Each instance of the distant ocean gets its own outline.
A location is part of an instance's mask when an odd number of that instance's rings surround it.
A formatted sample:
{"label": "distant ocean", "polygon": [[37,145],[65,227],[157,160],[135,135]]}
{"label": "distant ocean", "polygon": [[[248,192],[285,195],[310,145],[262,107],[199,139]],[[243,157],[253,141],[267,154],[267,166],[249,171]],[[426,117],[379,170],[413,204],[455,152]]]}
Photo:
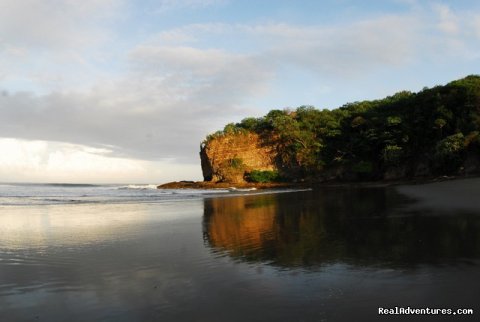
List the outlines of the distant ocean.
{"label": "distant ocean", "polygon": [[37,183],[0,183],[0,206],[15,206],[69,204],[98,203],[102,204],[119,203],[155,203],[172,200],[191,199],[218,196],[224,194],[230,195],[233,194],[262,193],[257,191],[257,192],[231,188],[232,189],[212,189],[208,190],[196,189],[157,189],[157,184],[106,184],[102,185],[92,184]]}

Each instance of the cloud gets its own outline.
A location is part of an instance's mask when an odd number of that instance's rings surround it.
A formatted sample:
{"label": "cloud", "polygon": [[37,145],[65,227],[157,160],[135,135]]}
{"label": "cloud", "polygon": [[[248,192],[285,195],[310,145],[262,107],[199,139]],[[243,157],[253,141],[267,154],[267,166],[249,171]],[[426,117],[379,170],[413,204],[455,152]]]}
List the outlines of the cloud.
{"label": "cloud", "polygon": [[154,162],[135,159],[108,157],[106,149],[95,149],[86,146],[56,142],[38,141],[32,141],[2,138],[0,142],[0,149],[2,153],[0,157],[0,176],[3,182],[15,181],[38,182],[95,182],[116,183],[135,182],[156,183],[183,178],[188,179],[192,178],[199,179],[199,166],[181,165],[168,162]]}
{"label": "cloud", "polygon": [[480,14],[473,16],[470,23],[471,23],[470,27],[474,34],[477,38],[478,39],[480,39]]}
{"label": "cloud", "polygon": [[[15,154],[33,164],[47,155],[56,166],[65,163],[75,164],[79,167],[88,160],[97,160],[100,169],[109,157],[119,162],[118,169],[131,166],[122,160],[141,159],[156,162],[183,164],[198,164],[199,143],[207,134],[220,128],[226,123],[262,113],[250,102],[286,94],[273,91],[280,82],[285,89],[295,77],[288,72],[310,74],[310,88],[328,88],[339,91],[331,83],[341,86],[353,79],[365,79],[377,73],[385,73],[433,62],[438,64],[477,59],[479,54],[480,18],[475,12],[456,11],[447,5],[420,6],[417,1],[412,2],[412,10],[406,13],[373,16],[341,25],[304,25],[276,22],[249,24],[207,23],[180,26],[126,41],[117,47],[115,43],[107,40],[115,31],[110,28],[124,2],[111,0],[65,1],[12,1],[0,0],[0,79],[6,86],[0,89],[0,137],[47,142],[59,141],[74,144],[65,152],[37,152],[37,145],[23,145],[36,152],[32,154]],[[157,1],[160,11],[218,5],[220,1]],[[298,105],[305,104],[301,85],[290,93]],[[111,65],[123,67],[109,75]],[[102,56],[103,50],[109,43],[108,56]],[[86,151],[87,146],[95,149]]]}
{"label": "cloud", "polygon": [[160,81],[162,85],[158,88],[168,89],[177,95],[170,95],[171,99],[189,100],[189,104],[204,106],[200,109],[206,112],[221,111],[229,106],[237,104],[246,96],[255,96],[262,93],[266,82],[273,76],[270,65],[262,61],[260,57],[254,55],[236,54],[216,49],[199,49],[191,47],[149,46],[140,46],[131,52],[130,59],[141,79],[156,82]]}
{"label": "cloud", "polygon": [[227,24],[217,23],[193,24],[161,32],[152,38],[151,42],[159,47],[173,45],[180,46],[185,43],[191,46],[215,40],[229,41],[235,44],[234,48],[237,52],[248,53],[253,56],[271,69],[280,69],[288,65],[307,70],[323,76],[334,77],[355,76],[369,70],[386,66],[400,66],[408,64],[416,58],[417,50],[428,27],[419,15],[389,15],[353,22],[347,25],[335,26],[311,25],[306,26],[283,23],[273,23],[249,25],[245,24]]}
{"label": "cloud", "polygon": [[430,55],[429,59],[457,64],[461,61],[470,62],[480,58],[480,43],[477,41],[480,34],[480,28],[476,23],[480,16],[476,10],[455,10],[450,5],[434,3],[431,7],[433,13],[429,20],[425,22],[427,32],[422,39],[422,50]]}
{"label": "cloud", "polygon": [[277,60],[279,65],[286,64],[297,66],[324,76],[334,77],[357,76],[362,73],[386,66],[397,66],[406,65],[413,59],[418,38],[414,33],[421,27],[416,17],[404,16],[388,16],[380,18],[354,23],[347,26],[326,28],[322,27],[299,27],[282,24],[259,26],[247,29],[251,33],[271,44],[264,54]]}
{"label": "cloud", "polygon": [[92,79],[97,79],[103,76],[97,65],[102,62],[102,54],[105,50],[104,46],[112,41],[114,34],[113,23],[118,20],[124,4],[124,0],[93,0],[77,1],[69,0],[65,1],[51,0],[0,0],[0,80],[5,81],[6,87],[12,90],[33,90],[44,93],[69,87],[87,86],[92,84]]}
{"label": "cloud", "polygon": [[387,14],[379,15],[341,25],[294,25],[286,23],[242,24],[209,23],[188,25],[161,32],[153,39],[159,46],[173,44],[180,46],[185,43],[191,46],[218,41],[235,44],[231,47],[242,53],[249,52],[260,60],[268,62],[277,69],[289,65],[315,73],[319,76],[331,78],[356,77],[387,67],[396,68],[420,63],[424,60],[448,60],[461,58],[472,59],[480,48],[476,39],[480,33],[478,26],[479,15],[474,12],[454,10],[449,5],[434,3],[422,6],[416,1],[405,1],[411,8],[408,12],[400,14]]}
{"label": "cloud", "polygon": [[[157,160],[174,158],[183,163],[198,159],[198,145],[207,133],[217,129],[227,122],[253,113],[246,110],[245,102],[268,93],[271,82],[285,65],[303,69],[322,78],[343,78],[360,77],[364,74],[387,67],[405,66],[418,58],[423,43],[438,40],[437,46],[441,46],[441,35],[429,36],[426,31],[436,18],[446,16],[449,11],[442,6],[437,16],[427,20],[416,14],[383,16],[339,26],[301,26],[277,23],[254,25],[198,24],[165,31],[145,42],[135,46],[128,53],[129,72],[116,79],[99,83],[87,90],[63,90],[41,95],[24,92],[16,92],[0,97],[0,117],[5,125],[0,128],[0,136],[68,142],[96,147],[111,146],[112,155]],[[202,48],[165,42],[165,35],[181,35],[186,42],[195,40],[202,44],[204,37],[224,37],[249,42],[248,50]],[[84,13],[99,5],[97,1],[92,1]],[[437,53],[427,52],[430,58]],[[13,50],[13,55],[24,55]]]}
{"label": "cloud", "polygon": [[46,49],[64,50],[66,48],[74,48],[83,47],[102,40],[106,36],[104,28],[100,28],[102,20],[107,19],[121,2],[114,0],[84,0],[80,1],[32,0],[0,0],[0,44],[12,46]]}
{"label": "cloud", "polygon": [[448,5],[442,4],[436,4],[432,7],[438,15],[438,28],[443,32],[447,34],[457,34],[460,29],[458,18],[452,11]]}
{"label": "cloud", "polygon": [[140,46],[130,54],[132,70],[121,79],[108,83],[100,84],[88,91],[56,92],[41,96],[30,93],[20,92],[0,96],[0,117],[5,125],[0,128],[0,137],[10,137],[68,142],[96,147],[111,146],[112,155],[124,156],[154,160],[175,158],[178,162],[197,162],[200,141],[211,131],[215,130],[236,115],[242,114],[241,107],[244,99],[262,92],[270,74],[258,64],[255,57],[233,54],[217,50],[202,50],[185,47],[158,47]]}
{"label": "cloud", "polygon": [[225,4],[228,0],[160,0],[155,6],[153,12],[158,13],[164,13],[168,11],[180,9],[195,9],[208,7],[221,4]]}

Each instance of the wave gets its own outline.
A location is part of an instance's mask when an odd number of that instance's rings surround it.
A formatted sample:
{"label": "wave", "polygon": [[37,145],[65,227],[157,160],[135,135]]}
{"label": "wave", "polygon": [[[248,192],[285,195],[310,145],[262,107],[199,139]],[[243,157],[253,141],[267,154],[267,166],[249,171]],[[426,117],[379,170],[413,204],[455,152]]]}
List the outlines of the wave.
{"label": "wave", "polygon": [[148,184],[138,185],[133,184],[129,185],[123,186],[117,188],[117,189],[124,190],[131,189],[150,190],[157,189],[157,185],[153,184]]}
{"label": "wave", "polygon": [[52,205],[75,204],[101,203],[103,201],[91,200],[86,200],[66,198],[4,198],[0,197],[0,206],[29,206]]}
{"label": "wave", "polygon": [[99,203],[102,201],[92,200],[88,200],[72,199],[68,199],[58,198],[60,199],[54,198],[47,198],[43,199],[39,199],[38,202],[42,203],[53,204],[65,204],[76,203],[80,204],[81,203]]}
{"label": "wave", "polygon": [[72,188],[79,187],[98,187],[102,185],[94,184],[88,184],[68,183],[0,183],[0,186],[5,187],[74,187]]}
{"label": "wave", "polygon": [[242,188],[230,187],[227,189],[231,192],[240,192],[255,191],[258,189],[254,187],[250,188]]}
{"label": "wave", "polygon": [[96,187],[100,185],[92,184],[82,184],[64,183],[50,183],[46,184],[38,184],[40,185],[56,187]]}

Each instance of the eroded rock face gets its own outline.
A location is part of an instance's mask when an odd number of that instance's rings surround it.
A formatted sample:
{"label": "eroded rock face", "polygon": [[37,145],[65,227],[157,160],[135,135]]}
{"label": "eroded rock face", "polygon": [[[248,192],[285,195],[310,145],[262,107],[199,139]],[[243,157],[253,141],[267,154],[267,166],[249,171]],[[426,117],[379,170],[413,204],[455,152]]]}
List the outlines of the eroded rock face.
{"label": "eroded rock face", "polygon": [[264,139],[255,133],[249,132],[239,133],[225,134],[209,140],[201,146],[200,156],[203,175],[205,181],[222,182],[220,181],[236,183],[245,182],[244,178],[245,174],[253,170],[277,170],[276,162],[277,148],[275,143],[270,139]]}

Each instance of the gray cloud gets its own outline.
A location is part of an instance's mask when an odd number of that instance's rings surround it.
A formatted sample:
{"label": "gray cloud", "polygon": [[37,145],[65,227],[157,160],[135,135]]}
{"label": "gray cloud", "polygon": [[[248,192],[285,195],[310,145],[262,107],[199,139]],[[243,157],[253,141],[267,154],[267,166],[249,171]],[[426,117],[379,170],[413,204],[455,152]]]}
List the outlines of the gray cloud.
{"label": "gray cloud", "polygon": [[215,50],[202,50],[184,47],[174,48],[154,48],[139,46],[130,56],[132,71],[121,80],[98,86],[87,92],[73,92],[53,93],[43,96],[36,96],[30,93],[17,93],[0,96],[0,121],[4,126],[0,127],[0,137],[9,137],[61,141],[100,147],[108,145],[116,155],[147,159],[174,158],[181,161],[188,162],[197,157],[200,142],[209,132],[219,128],[229,119],[242,113],[241,104],[245,96],[256,95],[265,85],[269,73],[256,62],[255,57],[230,54]]}

